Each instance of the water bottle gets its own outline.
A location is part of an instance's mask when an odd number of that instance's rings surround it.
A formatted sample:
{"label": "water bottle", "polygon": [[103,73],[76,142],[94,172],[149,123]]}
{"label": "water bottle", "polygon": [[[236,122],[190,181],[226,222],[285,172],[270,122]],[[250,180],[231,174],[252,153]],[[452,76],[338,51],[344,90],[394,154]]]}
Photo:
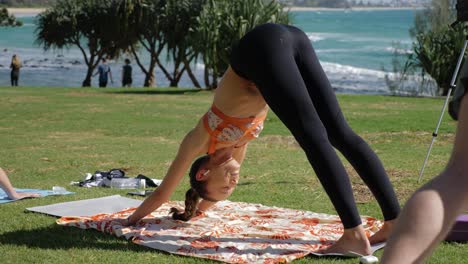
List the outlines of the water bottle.
{"label": "water bottle", "polygon": [[52,189],[53,194],[59,195],[66,194],[67,192],[67,191],[64,187],[58,186],[53,186]]}
{"label": "water bottle", "polygon": [[146,187],[146,183],[144,179],[132,178],[113,178],[111,181],[110,187],[112,188],[119,189],[145,189]]}

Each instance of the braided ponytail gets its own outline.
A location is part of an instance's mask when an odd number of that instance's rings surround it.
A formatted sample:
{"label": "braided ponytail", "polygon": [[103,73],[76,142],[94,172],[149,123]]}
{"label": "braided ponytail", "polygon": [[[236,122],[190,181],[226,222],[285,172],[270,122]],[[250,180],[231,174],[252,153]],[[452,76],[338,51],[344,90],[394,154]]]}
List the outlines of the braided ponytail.
{"label": "braided ponytail", "polygon": [[200,198],[199,194],[192,188],[191,188],[186,192],[185,205],[185,210],[181,213],[177,208],[173,207],[169,211],[173,214],[172,217],[175,220],[189,221],[196,213],[198,202]]}
{"label": "braided ponytail", "polygon": [[205,199],[204,197],[206,193],[205,188],[205,183],[196,180],[196,176],[201,166],[209,160],[209,155],[204,156],[200,157],[193,162],[189,172],[190,182],[191,188],[186,192],[185,199],[185,208],[183,212],[179,211],[176,207],[171,208],[170,213],[172,213],[173,219],[178,220],[186,221],[190,220],[194,216],[195,216],[199,199],[201,198]]}

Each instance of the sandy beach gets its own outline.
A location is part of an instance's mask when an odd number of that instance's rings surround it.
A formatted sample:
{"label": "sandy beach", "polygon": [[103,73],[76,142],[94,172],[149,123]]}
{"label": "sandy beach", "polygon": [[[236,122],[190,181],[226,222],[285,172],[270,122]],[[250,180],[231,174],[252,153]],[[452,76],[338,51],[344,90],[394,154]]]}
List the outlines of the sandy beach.
{"label": "sandy beach", "polygon": [[46,10],[45,8],[7,8],[9,14],[12,14],[16,16],[34,16]]}
{"label": "sandy beach", "polygon": [[331,8],[311,7],[302,7],[293,6],[289,7],[285,7],[285,9],[292,11],[359,11],[386,10],[414,10],[421,9],[424,7],[362,7],[342,8]]}

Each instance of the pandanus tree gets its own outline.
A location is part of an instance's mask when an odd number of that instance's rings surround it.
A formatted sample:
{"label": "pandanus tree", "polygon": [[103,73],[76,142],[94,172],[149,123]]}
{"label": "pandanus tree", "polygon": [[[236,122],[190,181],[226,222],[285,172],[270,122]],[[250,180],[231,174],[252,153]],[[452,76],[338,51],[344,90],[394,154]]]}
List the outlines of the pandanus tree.
{"label": "pandanus tree", "polygon": [[23,25],[22,21],[18,21],[14,15],[8,13],[8,12],[7,8],[1,8],[0,11],[0,27],[5,26],[21,26]]}
{"label": "pandanus tree", "polygon": [[[56,4],[39,15],[37,21],[36,42],[46,50],[53,49],[62,49],[76,46],[83,55],[87,70],[82,86],[91,86],[92,75],[100,60],[105,57],[116,57],[123,52],[130,52],[145,75],[144,86],[153,86],[155,82],[154,71],[157,65],[169,81],[171,86],[177,87],[183,74],[187,73],[195,87],[201,87],[193,72],[192,68],[200,54],[205,64],[205,83],[207,87],[213,88],[217,86],[218,79],[227,68],[232,44],[239,40],[245,33],[260,24],[268,22],[289,23],[288,13],[274,0],[110,0],[106,1],[92,0],[58,0]],[[141,50],[149,52],[149,64],[145,67]],[[166,63],[162,63],[165,56]]]}
{"label": "pandanus tree", "polygon": [[461,51],[468,31],[461,24],[453,28],[449,25],[456,20],[453,5],[455,1],[449,0],[433,0],[429,8],[420,12],[415,19],[415,24],[410,33],[414,39],[413,46],[413,54],[409,55],[408,60],[410,67],[418,69],[424,80],[426,75],[430,75],[437,84],[438,88],[437,94],[442,95],[446,95],[450,87],[450,83]]}
{"label": "pandanus tree", "polygon": [[[193,48],[194,43],[192,38],[189,37],[190,33],[195,29],[193,27],[203,7],[205,0],[167,0],[164,10],[163,37],[166,43],[167,51],[167,55],[166,60],[169,64],[163,65],[159,59],[158,61],[158,65],[166,77],[170,82],[170,86],[177,87],[182,75],[186,72],[192,81],[195,87],[201,87],[191,69],[191,64],[197,56],[197,52]],[[172,66],[172,70],[168,68]]]}
{"label": "pandanus tree", "polygon": [[81,86],[86,87],[91,86],[91,80],[93,72],[101,59],[105,57],[115,58],[121,52],[128,48],[132,41],[136,41],[136,37],[133,30],[129,30],[132,26],[138,22],[131,19],[137,19],[140,6],[136,0],[110,0],[106,1],[88,0],[74,1],[76,0],[59,0],[55,5],[38,15],[36,34],[36,42],[46,50],[53,49],[63,49],[75,46],[82,52],[87,69],[86,76]]}
{"label": "pandanus tree", "polygon": [[[163,37],[163,33],[162,29],[163,25],[166,0],[146,0],[141,7],[141,14],[138,23],[133,28],[136,34],[137,42],[130,46],[130,50],[134,57],[139,67],[145,75],[144,86],[147,87],[151,87],[156,85],[154,70],[158,64],[159,58],[165,47],[166,41]],[[149,55],[149,62],[148,66],[145,66],[141,58],[140,50],[146,51]]]}
{"label": "pandanus tree", "polygon": [[416,40],[413,46],[414,53],[410,56],[410,60],[413,65],[421,69],[421,75],[429,74],[433,79],[437,84],[439,95],[447,95],[448,91],[450,88],[452,76],[456,68],[458,58],[463,47],[466,34],[461,26],[458,26],[453,29],[448,27],[434,31],[429,31],[424,34],[419,34],[416,36]]}
{"label": "pandanus tree", "polygon": [[204,79],[206,87],[211,88],[216,88],[219,79],[227,68],[229,64],[229,58],[233,44],[239,41],[241,37],[256,26],[268,22],[289,24],[289,13],[285,11],[283,6],[274,0],[267,1],[259,0],[208,0],[197,19],[195,28],[191,33],[191,38],[194,45],[195,52],[200,54],[205,65]]}

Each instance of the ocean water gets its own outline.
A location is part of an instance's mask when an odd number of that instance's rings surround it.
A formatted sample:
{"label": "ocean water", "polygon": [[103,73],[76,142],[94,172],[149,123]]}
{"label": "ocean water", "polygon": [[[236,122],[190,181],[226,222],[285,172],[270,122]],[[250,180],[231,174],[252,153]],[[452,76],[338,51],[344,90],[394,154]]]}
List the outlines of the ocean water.
{"label": "ocean water", "polygon": [[[411,52],[411,39],[409,35],[409,28],[413,25],[415,10],[373,10],[299,11],[291,12],[293,24],[307,33],[325,71],[330,81],[337,92],[346,93],[359,93],[382,94],[388,93],[385,81],[385,73],[384,69],[388,71],[392,69],[391,61],[397,42],[400,46],[396,51],[402,53]],[[35,43],[35,30],[34,17],[17,17],[24,22],[24,27],[14,28],[0,28],[0,86],[8,86],[10,81],[10,72],[9,67],[12,54],[18,54],[22,60],[24,66],[21,70],[19,85],[39,86],[79,87],[85,76],[86,69],[81,52],[75,47],[65,50],[45,51]],[[122,60],[110,62],[115,83],[109,86],[120,86]],[[142,86],[144,77],[134,62],[134,86]],[[159,69],[156,69],[157,86],[168,86],[168,82]],[[203,64],[200,60],[195,66],[195,72],[201,82],[203,79]],[[191,81],[185,75],[180,82],[180,87],[192,87]],[[93,85],[97,87],[97,78],[93,78]]]}

